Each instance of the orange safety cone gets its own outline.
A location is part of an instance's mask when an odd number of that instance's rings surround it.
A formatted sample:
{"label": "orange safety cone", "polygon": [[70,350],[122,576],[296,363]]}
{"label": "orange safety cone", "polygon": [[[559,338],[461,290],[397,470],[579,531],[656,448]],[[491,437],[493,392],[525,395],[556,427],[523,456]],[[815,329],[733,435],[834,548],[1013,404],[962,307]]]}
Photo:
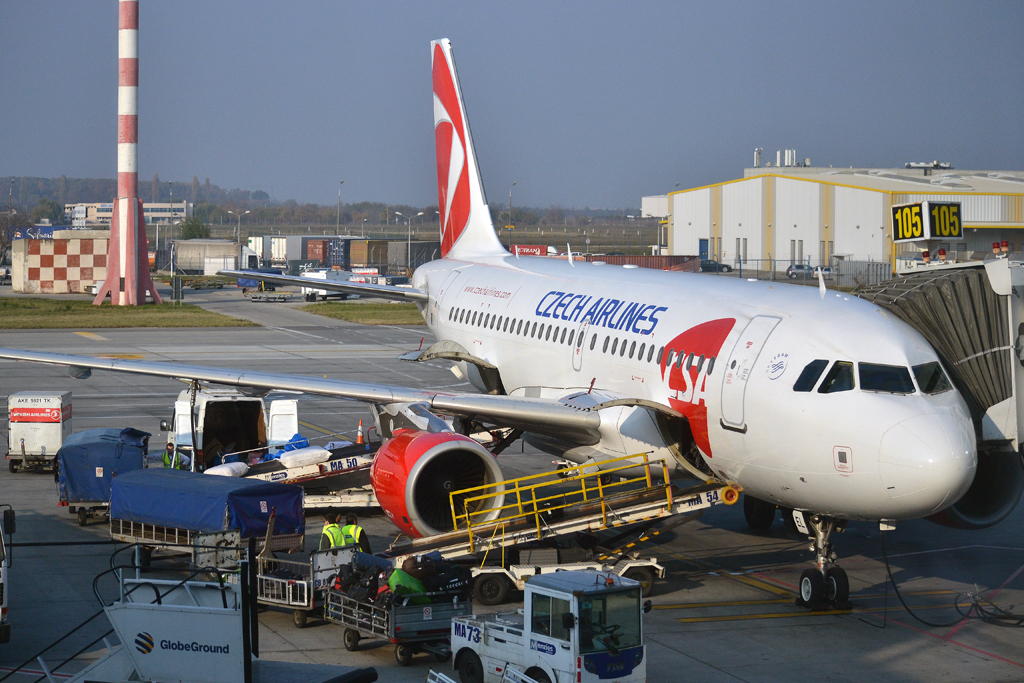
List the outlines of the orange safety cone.
{"label": "orange safety cone", "polygon": [[360,419],[358,424],[357,439],[356,444],[364,444],[363,423],[362,419]]}

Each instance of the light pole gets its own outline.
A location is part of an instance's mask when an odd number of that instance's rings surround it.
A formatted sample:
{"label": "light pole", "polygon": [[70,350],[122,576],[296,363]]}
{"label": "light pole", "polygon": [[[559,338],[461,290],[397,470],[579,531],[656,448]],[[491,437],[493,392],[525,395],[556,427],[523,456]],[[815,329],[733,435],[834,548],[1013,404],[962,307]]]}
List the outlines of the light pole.
{"label": "light pole", "polygon": [[240,221],[242,216],[250,213],[252,211],[246,211],[243,213],[236,213],[228,209],[228,213],[236,216],[238,220],[236,231],[236,242],[240,242]]}
{"label": "light pole", "polygon": [[[401,212],[395,211],[395,215],[405,217],[407,221],[407,268],[412,269],[411,254],[411,221],[414,216],[405,216]],[[418,216],[422,216],[424,212],[420,212],[415,215]]]}
{"label": "light pole", "polygon": [[506,229],[508,233],[509,251],[511,251],[511,236],[513,228],[512,213],[512,189],[516,186],[517,182],[513,182],[510,187],[509,200],[509,216],[508,225],[506,225]]}
{"label": "light pole", "polygon": [[338,201],[337,224],[336,228],[337,230],[337,235],[340,236],[340,222],[341,200],[341,186],[344,182],[343,178],[339,185]]}
{"label": "light pole", "polygon": [[362,237],[365,238],[366,234],[366,226],[367,218],[364,217],[362,220],[363,225],[362,226]]}

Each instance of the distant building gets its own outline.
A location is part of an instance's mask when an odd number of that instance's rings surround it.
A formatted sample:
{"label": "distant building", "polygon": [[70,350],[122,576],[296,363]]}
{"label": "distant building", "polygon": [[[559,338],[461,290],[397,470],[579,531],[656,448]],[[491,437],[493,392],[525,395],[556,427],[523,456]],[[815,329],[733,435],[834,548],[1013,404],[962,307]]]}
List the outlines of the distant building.
{"label": "distant building", "polygon": [[668,218],[668,195],[657,195],[655,196],[646,196],[641,198],[641,217],[652,217],[660,219]]}
{"label": "distant building", "polygon": [[776,270],[784,270],[792,262],[830,265],[838,258],[861,261],[893,262],[904,247],[892,243],[891,206],[923,200],[961,202],[964,233],[961,239],[938,245],[963,259],[970,252],[989,252],[994,241],[1009,241],[1011,251],[1024,248],[1024,171],[956,171],[943,165],[925,164],[896,169],[828,168],[798,165],[793,151],[780,168],[747,168],[740,179],[668,193],[667,200],[669,254],[700,254],[729,264],[774,259]]}
{"label": "distant building", "polygon": [[[76,204],[66,204],[64,208],[66,215],[72,218],[72,226],[78,227],[110,225],[113,208],[113,203],[80,203]],[[143,203],[145,219],[147,224],[169,224],[192,216],[194,207],[192,203],[183,201],[171,203]]]}

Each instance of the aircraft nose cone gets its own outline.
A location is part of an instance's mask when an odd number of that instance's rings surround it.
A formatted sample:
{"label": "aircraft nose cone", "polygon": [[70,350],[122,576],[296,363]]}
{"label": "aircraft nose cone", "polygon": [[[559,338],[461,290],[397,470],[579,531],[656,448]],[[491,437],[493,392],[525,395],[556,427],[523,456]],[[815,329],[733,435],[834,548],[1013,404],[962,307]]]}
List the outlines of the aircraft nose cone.
{"label": "aircraft nose cone", "polygon": [[949,506],[959,500],[973,481],[977,460],[973,427],[967,415],[957,408],[948,412],[917,415],[900,422],[885,432],[881,441],[879,455],[879,470],[882,482],[891,499],[900,503],[897,513],[900,517],[924,516]]}

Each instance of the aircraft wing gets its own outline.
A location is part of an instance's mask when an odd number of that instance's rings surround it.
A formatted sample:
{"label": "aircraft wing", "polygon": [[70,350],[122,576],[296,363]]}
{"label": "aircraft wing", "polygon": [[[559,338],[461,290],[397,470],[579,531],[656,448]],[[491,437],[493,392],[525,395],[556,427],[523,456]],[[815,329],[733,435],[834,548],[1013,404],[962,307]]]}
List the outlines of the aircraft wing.
{"label": "aircraft wing", "polygon": [[285,275],[278,275],[252,271],[220,270],[217,275],[264,281],[277,284],[302,286],[321,290],[357,294],[410,302],[421,301],[427,301],[428,296],[425,291],[408,287],[341,281],[323,280]]}
{"label": "aircraft wing", "polygon": [[435,413],[471,418],[500,427],[509,427],[573,440],[582,444],[593,444],[599,440],[600,412],[560,403],[556,400],[414,389],[403,387],[310,376],[138,360],[129,360],[0,348],[0,358],[68,366],[71,377],[86,379],[93,370],[106,370],[187,380],[198,380],[216,384],[263,389],[290,390],[384,405],[411,402],[426,402]]}

